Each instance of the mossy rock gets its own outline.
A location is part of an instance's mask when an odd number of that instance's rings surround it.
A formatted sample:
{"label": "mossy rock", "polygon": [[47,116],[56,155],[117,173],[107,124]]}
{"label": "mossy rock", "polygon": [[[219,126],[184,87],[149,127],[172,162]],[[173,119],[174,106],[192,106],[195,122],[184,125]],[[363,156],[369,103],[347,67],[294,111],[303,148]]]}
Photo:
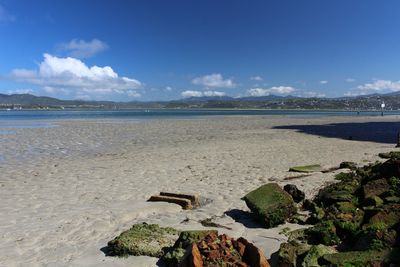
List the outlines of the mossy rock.
{"label": "mossy rock", "polygon": [[381,178],[383,179],[374,180],[369,182],[362,187],[363,195],[364,199],[370,198],[374,196],[379,196],[381,195],[390,189],[390,186],[386,179],[385,179]]}
{"label": "mossy rock", "polygon": [[400,223],[400,204],[396,203],[392,204],[387,204],[383,206],[381,210],[371,217],[368,222],[367,227],[374,224],[379,223],[385,223],[389,228],[394,226],[395,225]]}
{"label": "mossy rock", "polygon": [[262,223],[268,228],[274,227],[285,222],[285,221],[290,219],[297,211],[295,204],[291,196],[281,188],[278,184],[274,183],[270,183],[264,185],[249,193],[242,198],[246,203],[246,204],[260,222]]}
{"label": "mossy rock", "polygon": [[380,177],[378,178],[385,178],[396,177],[400,177],[400,160],[397,160],[391,159],[381,164],[378,171]]}
{"label": "mossy rock", "polygon": [[356,179],[347,181],[342,181],[327,186],[327,187],[321,189],[315,199],[315,202],[326,207],[337,202],[357,202],[357,197],[355,193],[360,187],[360,181]]}
{"label": "mossy rock", "polygon": [[390,152],[384,153],[380,153],[377,155],[381,158],[386,159],[392,159],[399,160],[400,158],[400,151],[392,151]]}
{"label": "mossy rock", "polygon": [[340,169],[347,168],[352,170],[357,168],[357,167],[356,163],[347,161],[343,161],[345,162],[341,162],[339,166]]}
{"label": "mossy rock", "polygon": [[334,267],[341,267],[345,266],[354,267],[364,267],[381,266],[379,265],[375,265],[389,260],[390,255],[390,251],[374,251],[368,250],[370,251],[356,251],[342,252],[331,254],[327,254],[323,255],[322,260],[326,265]]}
{"label": "mossy rock", "polygon": [[278,255],[278,266],[287,266],[294,267],[298,266],[298,261],[301,261],[302,255],[306,254],[309,250],[311,247],[310,245],[302,243],[290,242],[286,243],[282,243],[279,250]]}
{"label": "mossy rock", "polygon": [[339,211],[345,213],[352,213],[356,212],[357,208],[352,202],[347,201],[345,202],[339,202],[335,203],[335,205],[338,210]]}
{"label": "mossy rock", "polygon": [[327,220],[329,221],[325,221],[318,223],[314,226],[305,230],[306,235],[307,235],[309,242],[313,244],[334,245],[339,244],[341,241],[339,237],[337,236],[336,232],[336,228],[335,224],[331,221]]}
{"label": "mossy rock", "polygon": [[291,167],[289,170],[289,171],[294,172],[309,173],[314,172],[318,172],[322,171],[322,167],[320,165],[316,164],[315,165],[311,165],[299,166]]}
{"label": "mossy rock", "polygon": [[188,231],[182,231],[179,236],[178,241],[177,239],[173,247],[186,248],[193,243],[197,242],[204,238],[211,233],[218,235],[218,231],[216,230],[192,230]]}
{"label": "mossy rock", "polygon": [[305,233],[306,229],[307,228],[302,228],[304,229],[298,229],[291,231],[285,235],[288,237],[288,242],[296,241],[307,241],[307,238]]}
{"label": "mossy rock", "polygon": [[369,228],[360,232],[357,237],[354,246],[354,250],[382,250],[389,249],[395,245],[396,241],[397,235],[396,231],[391,229],[385,228],[383,223],[381,227]]}
{"label": "mossy rock", "polygon": [[125,256],[132,255],[137,256],[146,255],[144,256],[161,257],[164,253],[166,248],[173,246],[178,237],[180,232],[174,228],[166,227],[167,228],[160,227],[156,224],[148,224],[145,223],[133,225],[131,229],[123,232],[117,237],[108,243],[108,246],[112,255],[121,256]]}
{"label": "mossy rock", "polygon": [[360,229],[364,219],[364,211],[360,209],[357,209],[353,212],[343,213],[339,213],[335,214],[334,224],[336,227],[338,236],[342,238],[347,238],[355,236]]}
{"label": "mossy rock", "polygon": [[400,197],[400,177],[393,177],[389,178],[389,183],[390,187],[389,191],[387,195],[391,196],[395,196]]}
{"label": "mossy rock", "polygon": [[363,206],[368,206],[379,207],[383,205],[384,203],[384,201],[378,196],[373,196],[366,198],[363,202]]}
{"label": "mossy rock", "polygon": [[335,175],[335,180],[344,181],[350,181],[354,179],[355,175],[353,172],[350,172],[346,173],[342,172]]}
{"label": "mossy rock", "polygon": [[309,250],[303,260],[301,266],[304,267],[316,267],[320,266],[318,262],[318,259],[323,256],[328,254],[332,254],[338,252],[333,248],[328,246],[322,245],[313,245]]}
{"label": "mossy rock", "polygon": [[218,231],[214,230],[192,230],[190,231],[182,231],[179,236],[172,248],[169,249],[168,252],[163,255],[161,259],[169,266],[173,267],[178,266],[181,260],[185,254],[187,248],[193,243],[199,242],[201,240],[211,233],[218,235]]}
{"label": "mossy rock", "polygon": [[400,203],[400,197],[394,196],[388,196],[384,198],[384,202],[387,203]]}

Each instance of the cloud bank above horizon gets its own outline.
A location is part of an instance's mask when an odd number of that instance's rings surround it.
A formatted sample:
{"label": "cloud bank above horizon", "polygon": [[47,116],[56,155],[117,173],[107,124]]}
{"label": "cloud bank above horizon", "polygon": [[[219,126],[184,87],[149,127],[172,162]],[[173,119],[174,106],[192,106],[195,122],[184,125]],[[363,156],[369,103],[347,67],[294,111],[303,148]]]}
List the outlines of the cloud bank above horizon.
{"label": "cloud bank above horizon", "polygon": [[43,61],[38,64],[38,69],[34,70],[28,69],[13,69],[8,77],[17,82],[30,84],[40,86],[46,92],[50,94],[60,93],[66,95],[70,95],[79,98],[87,99],[92,97],[95,98],[99,95],[122,94],[129,96],[137,97],[141,95],[135,91],[142,88],[143,84],[139,81],[135,79],[126,77],[121,77],[109,66],[100,67],[95,65],[90,67],[80,60],[76,58],[69,57],[61,58],[45,53],[43,56]]}

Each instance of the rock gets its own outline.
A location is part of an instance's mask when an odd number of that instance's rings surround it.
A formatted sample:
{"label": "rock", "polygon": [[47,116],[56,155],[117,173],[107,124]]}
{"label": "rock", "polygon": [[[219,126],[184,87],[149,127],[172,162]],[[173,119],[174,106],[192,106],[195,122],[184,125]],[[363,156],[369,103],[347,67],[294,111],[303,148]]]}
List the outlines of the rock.
{"label": "rock", "polygon": [[368,222],[367,227],[377,223],[382,223],[386,224],[389,228],[394,226],[399,223],[400,223],[400,204],[396,203],[392,204],[390,204],[384,205],[380,211],[370,218]]}
{"label": "rock", "polygon": [[249,208],[254,214],[258,220],[262,223],[268,228],[274,227],[285,222],[285,221],[289,219],[295,214],[297,210],[294,202],[291,196],[287,192],[280,188],[278,184],[274,183],[270,183],[264,185],[249,193],[242,198],[246,203]]}
{"label": "rock", "polygon": [[362,187],[364,200],[370,198],[374,196],[379,196],[390,189],[390,186],[386,179],[385,179],[381,178],[383,179],[374,180],[369,182]]}
{"label": "rock", "polygon": [[271,267],[263,253],[256,247],[245,239],[243,237],[236,240],[226,235],[217,236],[215,233],[211,233],[188,248],[184,257],[179,266],[181,267],[198,266],[191,263],[195,261],[199,262],[200,261],[195,259],[202,259],[202,266],[219,266],[258,267]]}
{"label": "rock", "polygon": [[160,227],[156,224],[144,224],[134,224],[131,229],[123,232],[112,241],[108,242],[108,246],[112,255],[121,256],[133,255],[138,256],[142,255],[156,257],[160,257],[164,254],[164,250],[174,244],[179,235],[179,231],[168,227],[164,228]]}
{"label": "rock", "polygon": [[294,244],[290,243],[282,243],[279,250],[278,257],[278,267],[296,267],[297,265],[297,261],[296,263],[297,257],[297,248]]}
{"label": "rock", "polygon": [[270,267],[270,266],[265,256],[262,251],[261,251],[255,246],[251,243],[247,243],[245,247],[244,253],[242,258],[245,263],[252,267]]}
{"label": "rock", "polygon": [[290,184],[288,184],[284,186],[284,190],[292,196],[293,200],[297,203],[298,203],[304,200],[305,199],[305,195],[303,191],[299,190],[296,185]]}
{"label": "rock", "polygon": [[180,262],[179,267],[203,267],[203,262],[202,257],[199,250],[198,246],[195,244],[191,244],[193,245],[190,245],[188,249],[187,249],[182,261]]}
{"label": "rock", "polygon": [[378,196],[372,196],[370,197],[369,197],[365,199],[364,198],[363,205],[365,206],[369,206],[378,207],[383,205],[384,201]]}
{"label": "rock", "polygon": [[289,170],[289,171],[294,172],[308,173],[313,172],[319,172],[323,169],[322,168],[320,165],[316,164],[315,165],[311,165],[299,166],[291,167]]}
{"label": "rock", "polygon": [[332,254],[338,252],[333,248],[328,246],[322,245],[315,245],[310,248],[310,249],[305,256],[301,266],[304,267],[316,267],[320,266],[318,263],[318,259],[323,256],[328,254]]}
{"label": "rock", "polygon": [[360,186],[360,181],[356,179],[351,180],[347,180],[332,184],[325,187],[320,190],[315,200],[316,203],[322,205],[326,207],[337,202],[354,202],[356,198],[355,193]]}
{"label": "rock", "polygon": [[286,243],[282,243],[279,250],[278,255],[278,262],[277,267],[294,267],[298,266],[298,261],[301,262],[301,260],[298,260],[298,257],[303,259],[303,255],[307,252],[308,252],[311,247],[310,245],[302,243],[293,242],[290,242]]}
{"label": "rock", "polygon": [[400,177],[400,160],[388,160],[380,165],[379,171],[381,179],[382,178],[389,178],[394,176],[395,177]]}
{"label": "rock", "polygon": [[400,197],[394,196],[389,196],[384,198],[384,202],[389,203],[400,203]]}
{"label": "rock", "polygon": [[346,168],[352,170],[357,168],[357,167],[356,163],[352,162],[344,161],[345,162],[341,162],[339,168],[341,169]]}
{"label": "rock", "polygon": [[356,209],[355,211],[351,212],[343,212],[331,213],[328,217],[334,221],[334,225],[336,226],[338,236],[343,239],[350,238],[354,237],[354,236],[360,228],[363,222],[364,218],[364,211],[360,209]]}
{"label": "rock", "polygon": [[214,230],[194,230],[190,231],[182,231],[179,236],[172,248],[168,252],[163,255],[161,259],[169,266],[178,266],[184,255],[186,250],[191,244],[196,243],[204,238],[209,234],[218,235],[218,231]]}
{"label": "rock", "polygon": [[390,151],[392,152],[383,153],[379,153],[378,156],[385,159],[389,159],[400,160],[400,151]]}
{"label": "rock", "polygon": [[381,266],[381,263],[388,259],[389,255],[389,251],[374,251],[368,250],[370,251],[357,251],[343,252],[331,254],[326,254],[322,257],[324,262],[329,266],[335,267],[350,266]]}
{"label": "rock", "polygon": [[310,228],[306,229],[305,232],[308,237],[309,241],[313,244],[335,245],[340,243],[340,240],[336,233],[336,228],[333,222],[331,221],[323,221]]}
{"label": "rock", "polygon": [[395,245],[396,241],[397,235],[396,231],[386,228],[383,223],[383,226],[379,227],[369,228],[360,232],[357,237],[354,246],[354,250],[380,250],[389,249]]}
{"label": "rock", "polygon": [[352,202],[339,202],[335,203],[335,205],[336,209],[337,208],[339,212],[346,213],[352,213],[356,212],[357,208]]}

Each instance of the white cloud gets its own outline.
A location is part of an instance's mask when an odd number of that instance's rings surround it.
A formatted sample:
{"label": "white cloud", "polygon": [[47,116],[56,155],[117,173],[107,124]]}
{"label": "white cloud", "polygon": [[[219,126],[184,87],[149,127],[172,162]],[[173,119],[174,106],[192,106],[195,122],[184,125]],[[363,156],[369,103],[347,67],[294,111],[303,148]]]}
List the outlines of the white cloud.
{"label": "white cloud", "polygon": [[90,57],[107,49],[108,45],[100,40],[96,39],[94,39],[91,41],[87,42],[83,40],[74,39],[67,43],[62,43],[58,45],[58,49],[63,51],[67,51],[70,56],[78,58],[85,58]]}
{"label": "white cloud", "polygon": [[400,81],[381,80],[377,80],[372,83],[367,83],[363,85],[361,85],[357,87],[359,90],[366,91],[381,91],[385,90],[396,91],[400,91]]}
{"label": "white cloud", "polygon": [[16,81],[38,85],[42,86],[46,90],[54,92],[61,89],[75,91],[76,95],[80,94],[89,95],[103,95],[117,93],[133,94],[128,91],[140,89],[142,86],[141,82],[135,79],[124,77],[120,77],[110,66],[100,67],[96,66],[88,67],[85,63],[78,59],[69,57],[65,58],[56,57],[49,54],[44,54],[44,59],[39,65],[39,70],[14,69],[11,73],[10,77]]}
{"label": "white cloud", "polygon": [[199,97],[203,96],[203,92],[199,91],[187,90],[188,91],[184,91],[180,94],[184,97]]}
{"label": "white cloud", "polygon": [[15,90],[8,90],[7,93],[10,94],[33,94],[35,91],[31,89],[17,89]]}
{"label": "white cloud", "polygon": [[329,82],[326,80],[322,80],[321,79],[320,84],[327,84]]}
{"label": "white cloud", "polygon": [[141,97],[141,94],[133,90],[128,90],[127,93],[128,96],[137,98]]}
{"label": "white cloud", "polygon": [[224,79],[222,75],[220,74],[215,73],[213,74],[207,75],[199,77],[193,78],[192,83],[196,85],[200,85],[208,87],[230,88],[232,88],[236,86],[236,84],[230,79]]}
{"label": "white cloud", "polygon": [[352,97],[356,96],[365,95],[368,93],[364,92],[354,92],[351,91],[344,93],[344,96],[348,97]]}
{"label": "white cloud", "polygon": [[250,77],[250,80],[257,81],[261,81],[264,79],[262,77],[258,76],[254,76]]}
{"label": "white cloud", "polygon": [[347,78],[345,81],[350,83],[355,82],[355,79],[351,78]]}
{"label": "white cloud", "polygon": [[271,94],[288,94],[296,90],[292,87],[288,86],[273,86],[275,87],[267,88],[254,88],[247,90],[247,93],[251,96],[267,96]]}
{"label": "white cloud", "polygon": [[225,92],[215,91],[206,91],[204,92],[200,91],[186,90],[188,91],[184,91],[180,94],[184,97],[200,97],[205,96],[210,97],[215,96],[219,97],[227,95],[226,94]]}
{"label": "white cloud", "polygon": [[318,92],[312,91],[302,91],[298,93],[295,95],[302,97],[318,97],[316,98],[326,97],[326,94]]}
{"label": "white cloud", "polygon": [[168,86],[166,86],[165,89],[167,91],[172,91],[172,87]]}
{"label": "white cloud", "polygon": [[15,16],[11,15],[1,4],[0,7],[0,22],[11,22],[15,21]]}
{"label": "white cloud", "polygon": [[226,94],[225,92],[215,91],[206,91],[202,94],[204,94],[204,96],[219,96],[217,97],[225,96]]}

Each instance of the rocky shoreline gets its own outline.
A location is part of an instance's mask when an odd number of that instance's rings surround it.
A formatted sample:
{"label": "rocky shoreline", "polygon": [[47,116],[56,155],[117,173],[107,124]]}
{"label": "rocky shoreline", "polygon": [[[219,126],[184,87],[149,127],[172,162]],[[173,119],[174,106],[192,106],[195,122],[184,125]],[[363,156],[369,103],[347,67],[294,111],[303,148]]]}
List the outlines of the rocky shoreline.
{"label": "rocky shoreline", "polygon": [[[294,185],[288,184],[282,189],[277,183],[268,183],[248,193],[242,198],[252,212],[253,218],[267,228],[275,227],[286,222],[294,222],[308,227],[292,231],[288,229],[284,234],[288,236],[288,241],[281,244],[278,254],[278,267],[317,266],[383,266],[400,266],[400,152],[380,153],[380,157],[389,159],[383,163],[379,162],[360,167],[350,162],[343,162],[340,167],[349,170],[335,175],[336,182],[322,188],[313,200],[305,199],[304,194]],[[171,228],[162,228],[155,224],[151,225],[145,223],[135,225],[108,243],[109,254],[115,256],[142,255],[159,257],[161,263],[171,267],[232,266],[266,267],[270,266],[263,252],[242,237],[235,239],[225,234],[219,235],[216,230],[198,230],[182,231]],[[302,211],[309,211],[308,215],[299,219],[298,209]]]}

